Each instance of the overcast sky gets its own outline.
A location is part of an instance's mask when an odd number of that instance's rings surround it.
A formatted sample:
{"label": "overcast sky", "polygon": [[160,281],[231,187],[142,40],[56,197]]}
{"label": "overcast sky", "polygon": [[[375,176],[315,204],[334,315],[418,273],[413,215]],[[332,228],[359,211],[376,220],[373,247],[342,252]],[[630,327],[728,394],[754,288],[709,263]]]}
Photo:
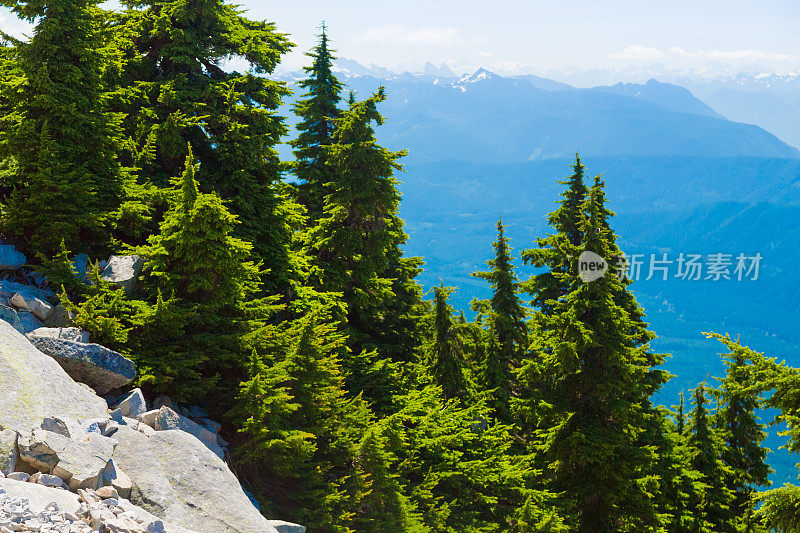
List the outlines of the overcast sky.
{"label": "overcast sky", "polygon": [[[284,69],[294,69],[304,62],[302,53],[312,46],[319,23],[324,19],[340,56],[395,69],[418,68],[427,61],[451,64],[458,72],[481,66],[505,73],[542,71],[572,66],[583,68],[615,68],[658,63],[672,70],[710,66],[716,69],[751,69],[755,66],[770,72],[800,72],[800,0],[529,0],[525,1],[421,0],[388,1],[324,0],[239,0],[251,17],[275,21],[281,31],[287,32],[299,47],[284,60]],[[25,27],[0,10],[0,28],[18,34]]]}

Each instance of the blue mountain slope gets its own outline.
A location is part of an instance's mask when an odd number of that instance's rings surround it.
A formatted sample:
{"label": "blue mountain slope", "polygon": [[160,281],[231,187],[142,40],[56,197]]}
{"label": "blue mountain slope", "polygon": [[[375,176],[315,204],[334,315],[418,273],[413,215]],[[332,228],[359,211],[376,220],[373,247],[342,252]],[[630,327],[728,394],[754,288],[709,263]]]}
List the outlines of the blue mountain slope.
{"label": "blue mountain slope", "polygon": [[631,97],[652,103],[671,110],[683,113],[689,113],[716,118],[725,118],[705,103],[694,96],[690,91],[683,87],[651,79],[644,84],[626,83],[619,83],[612,86],[599,86],[592,90]]}

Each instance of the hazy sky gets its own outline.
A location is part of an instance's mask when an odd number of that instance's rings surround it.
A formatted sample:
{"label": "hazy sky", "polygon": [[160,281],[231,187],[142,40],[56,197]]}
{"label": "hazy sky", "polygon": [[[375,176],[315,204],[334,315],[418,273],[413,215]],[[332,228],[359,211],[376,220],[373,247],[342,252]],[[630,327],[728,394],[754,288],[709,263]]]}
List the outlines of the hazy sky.
{"label": "hazy sky", "polygon": [[[240,0],[252,18],[274,20],[280,30],[289,33],[298,48],[284,60],[284,68],[294,69],[303,62],[302,53],[312,45],[319,21],[326,20],[333,43],[341,56],[392,68],[417,68],[426,61],[449,64],[460,72],[482,65],[500,72],[536,71],[573,66],[584,68],[611,68],[658,63],[670,69],[697,68],[712,65],[715,69],[760,67],[767,71],[800,72],[800,0],[565,0],[491,1],[413,0],[393,1],[319,0],[290,1]],[[0,28],[17,33],[23,28],[4,11],[0,11]]]}

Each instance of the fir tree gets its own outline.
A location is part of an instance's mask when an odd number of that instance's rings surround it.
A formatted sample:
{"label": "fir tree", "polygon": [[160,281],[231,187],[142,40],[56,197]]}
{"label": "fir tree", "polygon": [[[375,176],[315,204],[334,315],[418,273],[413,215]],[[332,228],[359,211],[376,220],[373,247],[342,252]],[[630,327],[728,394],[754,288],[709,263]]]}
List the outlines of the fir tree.
{"label": "fir tree", "polygon": [[584,216],[583,210],[589,191],[584,182],[585,167],[576,153],[576,163],[572,166],[574,174],[559,183],[566,186],[557,210],[548,215],[548,222],[555,232],[543,238],[537,239],[536,248],[522,250],[522,257],[524,262],[538,268],[547,268],[546,272],[534,275],[522,285],[523,290],[532,295],[532,305],[545,312],[551,311],[555,301],[567,294],[572,289],[570,273],[574,273],[574,265],[580,252],[579,250],[583,242],[582,223]]}
{"label": "fir tree", "polygon": [[318,43],[308,55],[312,60],[311,66],[303,67],[308,77],[297,84],[306,91],[303,98],[294,104],[294,113],[302,119],[297,126],[299,136],[291,142],[296,160],[293,167],[294,174],[302,182],[298,188],[298,199],[307,208],[309,219],[312,224],[322,217],[326,183],[332,181],[330,177],[331,168],[326,164],[326,152],[324,148],[333,143],[334,120],[339,116],[338,106],[341,100],[342,85],[332,71],[332,63],[335,58],[330,48],[325,24],[323,23]]}
{"label": "fir tree", "polygon": [[[274,70],[282,54],[292,46],[285,35],[276,31],[274,24],[244,18],[238,6],[220,0],[192,0],[190,7],[181,0],[130,0],[118,26],[125,68],[122,75],[119,101],[122,111],[126,112],[125,128],[132,141],[131,163],[139,167],[143,178],[164,189],[173,176],[179,175],[190,145],[201,165],[196,177],[201,193],[217,193],[239,220],[234,235],[253,244],[255,257],[270,268],[263,278],[265,292],[290,296],[297,287],[299,260],[292,250],[293,232],[302,222],[299,207],[290,200],[290,186],[280,180],[281,168],[275,146],[286,132],[282,119],[274,113],[289,92],[285,84],[264,76]],[[242,57],[248,65],[248,72],[226,71],[220,65],[229,57]]]}
{"label": "fir tree", "polygon": [[726,483],[734,492],[731,512],[746,532],[754,531],[753,496],[757,487],[769,485],[768,475],[773,471],[766,463],[767,449],[761,445],[766,436],[765,426],[759,423],[755,411],[760,405],[753,366],[748,364],[748,350],[726,336],[710,335],[720,341],[729,349],[729,353],[723,355],[727,369],[725,377],[721,379],[719,388],[720,406],[717,418],[717,424],[724,432],[724,443],[722,459],[732,472]]}
{"label": "fir tree", "polygon": [[[575,289],[559,300],[547,299],[555,303],[551,312],[542,316],[546,347],[543,365],[546,371],[547,390],[540,406],[546,406],[554,425],[542,429],[544,461],[548,462],[554,490],[565,493],[565,505],[574,513],[576,530],[598,532],[609,531],[638,531],[660,525],[650,492],[658,479],[653,472],[656,456],[653,444],[647,441],[655,413],[648,399],[668,377],[653,366],[663,358],[649,352],[648,345],[640,345],[641,325],[617,300],[626,287],[616,276],[616,268],[612,265],[609,274],[595,281],[582,283],[578,277],[559,273],[559,278]],[[607,224],[602,182],[597,181],[581,211],[585,213],[579,230],[584,239],[580,248],[607,258],[616,248],[614,237]],[[535,412],[537,407],[523,401],[517,407],[524,412]],[[526,385],[527,377],[524,368],[520,375]],[[528,386],[540,386],[537,381]]]}
{"label": "fir tree", "polygon": [[110,58],[104,54],[104,45],[99,34],[103,13],[95,0],[58,0],[53,3],[5,1],[0,3],[25,20],[36,24],[32,38],[27,42],[18,42],[12,56],[18,67],[16,78],[5,83],[13,114],[6,118],[2,152],[15,163],[3,173],[13,189],[5,202],[3,221],[5,234],[14,236],[29,251],[49,256],[58,252],[62,239],[70,250],[105,253],[110,250],[113,213],[123,200],[126,172],[115,159],[115,147],[120,137],[119,118],[105,110],[102,75]]}
{"label": "fir tree", "polygon": [[[274,328],[267,326],[254,334],[254,342],[273,354],[269,361],[256,354],[251,360],[248,380],[242,383],[239,398],[241,403],[235,414],[249,440],[244,449],[248,450],[246,462],[249,480],[261,497],[275,513],[321,532],[352,532],[354,520],[372,512],[361,507],[369,481],[367,472],[357,469],[358,444],[372,417],[363,399],[346,399],[339,355],[344,348],[344,339],[326,319],[324,310],[318,310],[295,322],[284,335],[275,336]],[[389,493],[373,494],[374,501],[395,496],[391,484],[384,487]]]}
{"label": "fir tree", "polygon": [[724,445],[723,434],[714,427],[712,417],[708,411],[705,385],[701,384],[694,390],[693,399],[694,406],[691,417],[691,432],[688,443],[696,450],[691,467],[702,475],[702,480],[706,487],[702,495],[702,500],[693,502],[693,510],[696,521],[694,527],[697,529],[722,533],[735,531],[733,516],[730,508],[734,494],[726,483],[732,471],[722,460],[721,456]]}
{"label": "fir tree", "polygon": [[507,421],[510,415],[509,408],[509,400],[511,392],[511,370],[518,365],[521,353],[526,348],[527,334],[525,319],[526,314],[521,301],[517,294],[518,282],[512,262],[511,251],[502,221],[498,220],[497,225],[498,237],[494,243],[495,257],[486,263],[493,270],[485,272],[476,272],[471,275],[490,281],[493,293],[490,303],[491,341],[485,352],[484,371],[484,381],[483,386],[494,391],[494,409]]}
{"label": "fir tree", "polygon": [[[198,170],[190,151],[182,177],[171,194],[171,207],[161,224],[159,233],[150,237],[147,246],[140,249],[141,254],[147,257],[145,286],[157,301],[153,310],[143,320],[135,351],[145,370],[140,373],[140,380],[158,392],[168,393],[181,400],[199,397],[213,389],[221,376],[237,381],[244,371],[241,361],[247,354],[243,336],[253,329],[252,320],[262,320],[275,312],[274,299],[253,300],[260,288],[260,269],[250,260],[252,245],[232,236],[238,218],[229,212],[217,194],[200,194],[195,176]],[[233,392],[218,388],[215,392],[224,396]],[[171,320],[175,321],[175,328],[163,328]]]}
{"label": "fir tree", "polygon": [[434,320],[433,339],[430,360],[430,369],[433,379],[442,389],[445,397],[449,399],[458,398],[464,398],[467,386],[463,368],[464,364],[461,340],[453,318],[453,311],[448,303],[448,299],[453,290],[443,285],[434,288],[435,297],[433,314]]}

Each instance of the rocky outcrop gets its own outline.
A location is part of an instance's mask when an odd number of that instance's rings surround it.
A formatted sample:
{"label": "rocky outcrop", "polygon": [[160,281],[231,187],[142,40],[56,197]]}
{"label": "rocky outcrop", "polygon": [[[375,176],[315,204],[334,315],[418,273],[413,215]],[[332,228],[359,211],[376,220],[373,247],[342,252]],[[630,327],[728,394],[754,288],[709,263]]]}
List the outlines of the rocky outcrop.
{"label": "rocky outcrop", "polygon": [[124,396],[113,405],[112,418],[121,417],[138,418],[147,412],[147,406],[145,398],[140,389],[136,388]]}
{"label": "rocky outcrop", "polygon": [[93,388],[100,394],[105,394],[113,390],[124,386],[136,377],[136,368],[134,363],[120,354],[114,351],[97,344],[84,343],[68,340],[49,337],[42,337],[31,334],[28,338],[37,349],[55,359],[74,380],[85,383]]}
{"label": "rocky outcrop", "polygon": [[15,470],[18,456],[17,448],[18,432],[11,430],[2,430],[0,433],[0,477],[6,476]]}
{"label": "rocky outcrop", "polygon": [[30,434],[33,429],[41,427],[42,419],[53,416],[72,419],[108,419],[107,403],[87,387],[72,380],[56,361],[35,348],[26,337],[17,331],[8,323],[0,320],[0,407],[0,427],[14,430],[24,435]]}
{"label": "rocky outcrop", "polygon": [[11,297],[10,302],[11,304],[21,310],[26,310],[32,312],[39,320],[45,320],[49,317],[53,310],[53,306],[40,298],[33,296],[26,291],[24,292],[17,292]]}
{"label": "rocky outcrop", "polygon": [[276,529],[259,513],[248,499],[235,476],[231,473],[226,464],[194,437],[180,430],[159,431],[148,437],[123,425],[115,435],[119,443],[114,455],[115,461],[130,476],[133,483],[131,502],[168,521],[205,533],[276,533]]}
{"label": "rocky outcrop", "polygon": [[195,437],[219,457],[224,459],[224,452],[218,442],[218,437],[216,433],[212,432],[188,418],[183,416],[166,406],[162,406],[159,410],[155,418],[154,428],[158,431],[164,431],[176,429],[186,432]]}
{"label": "rocky outcrop", "polygon": [[137,255],[120,256],[112,255],[109,259],[107,264],[100,276],[101,279],[118,285],[130,294],[137,288],[138,282],[138,278],[144,265],[144,259]]}

